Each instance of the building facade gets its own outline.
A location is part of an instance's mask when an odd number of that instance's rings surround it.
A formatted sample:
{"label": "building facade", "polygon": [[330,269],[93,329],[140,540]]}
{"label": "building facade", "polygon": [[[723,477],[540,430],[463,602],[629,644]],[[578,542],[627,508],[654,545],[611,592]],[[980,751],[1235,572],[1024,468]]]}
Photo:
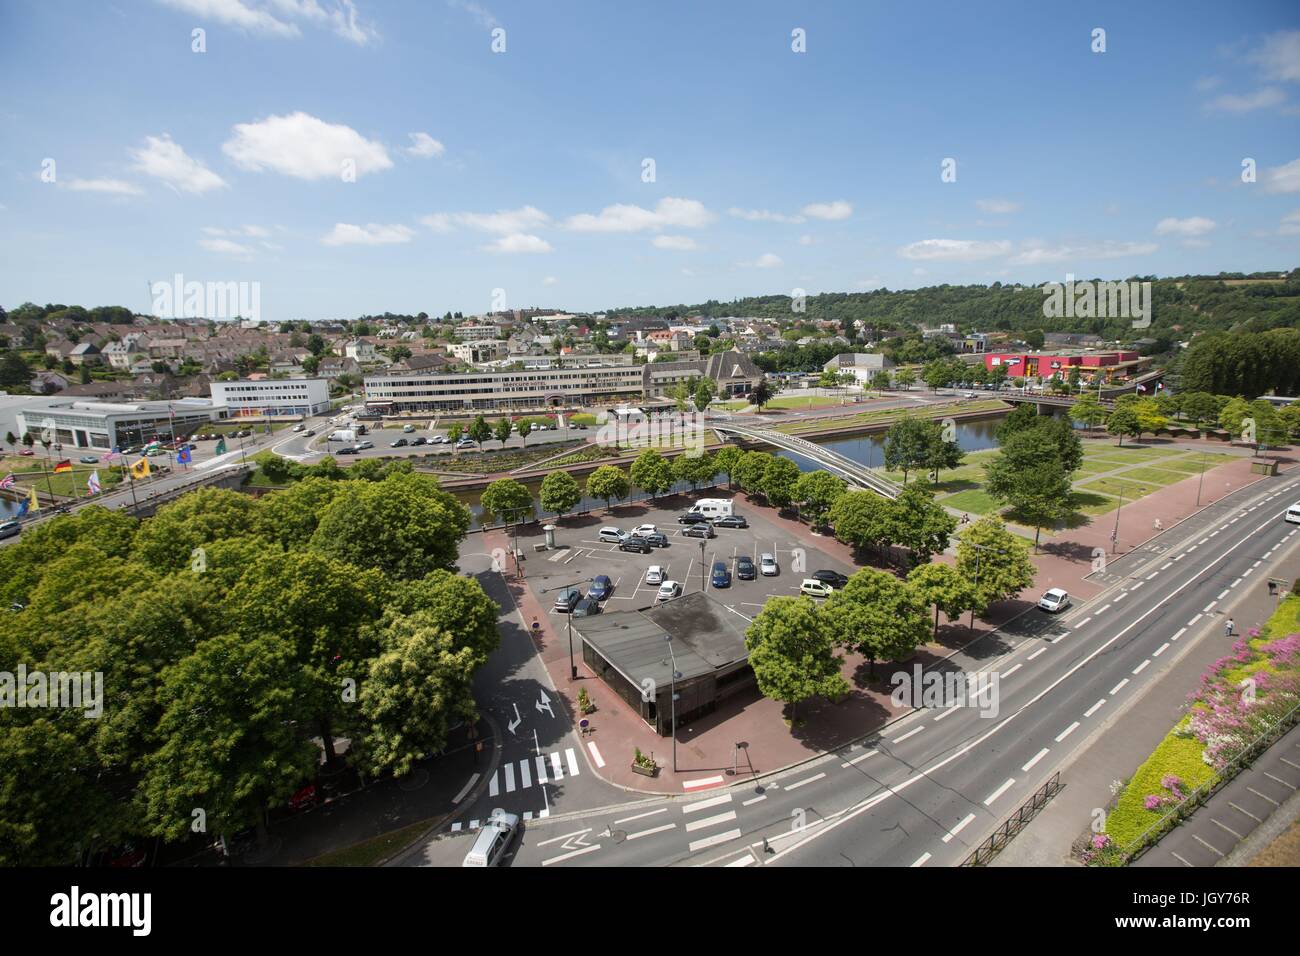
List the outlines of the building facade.
{"label": "building facade", "polygon": [[320,414],[329,410],[329,384],[326,378],[214,382],[211,385],[211,396],[214,403],[225,407],[231,417],[303,417]]}
{"label": "building facade", "polygon": [[143,444],[155,439],[187,436],[217,419],[225,417],[225,408],[205,399],[183,399],[171,402],[157,401],[114,403],[78,400],[74,397],[34,399],[32,404],[24,406],[17,414],[18,436],[29,433],[38,441],[48,429],[54,442],[67,448],[85,448],[103,451]]}

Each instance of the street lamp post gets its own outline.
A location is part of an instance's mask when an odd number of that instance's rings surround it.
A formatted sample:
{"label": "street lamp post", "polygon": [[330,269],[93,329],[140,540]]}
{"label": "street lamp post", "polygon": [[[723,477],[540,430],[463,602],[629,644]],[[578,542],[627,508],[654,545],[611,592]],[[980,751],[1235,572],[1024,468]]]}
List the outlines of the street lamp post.
{"label": "street lamp post", "polygon": [[670,680],[670,729],[672,740],[672,764],[674,773],[678,771],[677,758],[677,749],[675,711],[675,704],[677,697],[675,690],[675,680],[682,675],[676,668],[675,657],[672,647],[672,636],[668,633],[665,637],[668,648],[671,665]]}
{"label": "street lamp post", "polygon": [[1119,493],[1118,506],[1116,510],[1116,516],[1115,523],[1111,538],[1112,540],[1112,553],[1118,553],[1118,540],[1120,517],[1122,511],[1123,499],[1123,484],[1121,480],[1119,484]]}
{"label": "street lamp post", "polygon": [[703,593],[706,589],[706,570],[705,547],[705,539],[701,538],[699,543],[701,554],[701,590]]}
{"label": "street lamp post", "polygon": [[[567,615],[567,636],[569,649],[570,667],[570,680],[576,680],[578,673],[574,657],[572,637],[572,609]],[[558,586],[561,589],[576,587],[584,583],[589,583],[594,579],[590,578],[586,578],[581,581],[566,585]],[[545,594],[549,591],[557,590],[557,586],[541,589],[540,593]]]}
{"label": "street lamp post", "polygon": [[1206,459],[1206,452],[1202,451],[1201,467],[1198,482],[1198,489],[1196,505],[1199,509],[1203,485],[1203,481]]}

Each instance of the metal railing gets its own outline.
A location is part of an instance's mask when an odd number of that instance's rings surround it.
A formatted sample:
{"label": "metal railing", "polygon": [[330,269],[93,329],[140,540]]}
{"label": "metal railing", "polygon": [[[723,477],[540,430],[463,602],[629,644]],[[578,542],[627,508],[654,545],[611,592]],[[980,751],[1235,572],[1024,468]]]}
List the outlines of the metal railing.
{"label": "metal railing", "polygon": [[1059,770],[1041,787],[1010,817],[1005,821],[963,861],[962,866],[983,866],[988,864],[1036,815],[1062,788]]}
{"label": "metal railing", "polygon": [[892,500],[897,497],[901,489],[892,482],[880,476],[866,466],[823,446],[801,438],[769,429],[716,421],[711,427],[720,434],[727,433],[762,442],[809,458],[827,470],[857,485]]}

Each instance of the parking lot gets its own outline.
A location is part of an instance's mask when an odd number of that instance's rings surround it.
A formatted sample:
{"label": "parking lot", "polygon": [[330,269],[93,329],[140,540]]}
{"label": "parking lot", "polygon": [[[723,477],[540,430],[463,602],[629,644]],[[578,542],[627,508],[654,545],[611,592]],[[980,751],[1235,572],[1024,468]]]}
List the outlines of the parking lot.
{"label": "parking lot", "polygon": [[[569,517],[555,524],[556,550],[539,552],[533,546],[545,540],[539,526],[518,537],[528,583],[551,615],[564,616],[553,608],[556,589],[575,584],[586,595],[591,577],[604,574],[613,582],[612,594],[601,603],[604,613],[645,608],[653,604],[660,586],[645,581],[651,566],[661,567],[664,579],[679,582],[683,595],[705,589],[711,597],[747,618],[752,618],[771,597],[797,595],[801,581],[821,569],[851,575],[856,569],[804,545],[788,534],[770,510],[738,504],[735,513],[747,519],[749,528],[717,528],[713,539],[692,538],[683,534],[687,527],[676,520],[700,497],[728,497],[716,490],[696,496],[678,495],[663,499],[656,505],[640,504],[614,508],[609,514]],[[617,527],[624,531],[649,522],[668,538],[668,546],[653,548],[649,554],[619,551],[618,545],[598,540],[601,527]],[[754,580],[741,580],[736,574],[736,560],[744,554],[753,561],[757,572]],[[729,587],[714,587],[711,574],[714,562],[723,562],[732,576]],[[760,556],[765,553],[775,556],[779,573],[772,577],[757,573]]]}

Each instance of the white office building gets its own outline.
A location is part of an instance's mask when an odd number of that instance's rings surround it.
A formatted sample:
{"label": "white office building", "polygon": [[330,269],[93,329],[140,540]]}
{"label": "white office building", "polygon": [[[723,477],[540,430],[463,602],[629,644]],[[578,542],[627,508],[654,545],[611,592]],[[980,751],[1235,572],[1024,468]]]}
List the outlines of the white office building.
{"label": "white office building", "polygon": [[65,448],[86,448],[101,451],[140,445],[152,440],[191,435],[213,421],[225,417],[225,408],[205,399],[190,398],[171,401],[146,401],[130,403],[112,403],[78,400],[74,397],[33,398],[16,413],[17,437],[30,433],[38,442],[48,430],[54,443]]}
{"label": "white office building", "polygon": [[225,406],[230,417],[303,417],[320,414],[329,410],[329,381],[325,378],[215,382],[211,384],[212,402]]}

